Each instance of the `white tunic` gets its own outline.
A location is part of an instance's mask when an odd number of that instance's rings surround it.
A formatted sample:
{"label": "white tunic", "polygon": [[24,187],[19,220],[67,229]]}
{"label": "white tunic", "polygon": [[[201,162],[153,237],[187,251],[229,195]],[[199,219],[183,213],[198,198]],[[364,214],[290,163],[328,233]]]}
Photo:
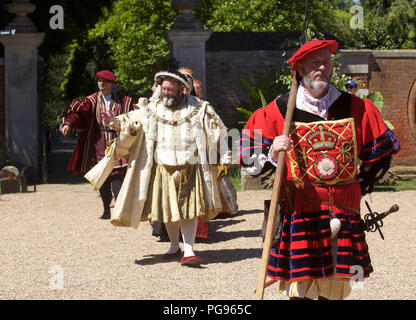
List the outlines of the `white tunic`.
{"label": "white tunic", "polygon": [[[157,164],[162,164],[172,166],[181,166],[187,163],[193,164],[197,163],[197,147],[194,135],[192,129],[192,125],[190,121],[184,121],[176,125],[172,125],[158,120],[157,127],[157,135],[155,144],[154,159]],[[180,109],[165,108],[162,103],[157,104],[151,104],[150,108],[152,108],[155,114],[168,121],[181,121],[191,114],[193,110],[190,106],[184,105]]]}

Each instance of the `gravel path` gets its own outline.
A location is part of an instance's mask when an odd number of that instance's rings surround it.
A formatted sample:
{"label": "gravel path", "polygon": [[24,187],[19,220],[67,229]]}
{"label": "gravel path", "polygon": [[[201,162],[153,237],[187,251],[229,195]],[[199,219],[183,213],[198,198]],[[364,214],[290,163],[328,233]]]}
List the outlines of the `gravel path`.
{"label": "gravel path", "polygon": [[[1,228],[0,243],[1,262],[0,267],[0,299],[182,299],[213,300],[234,299],[245,300],[254,298],[262,250],[259,234],[263,218],[263,200],[270,198],[270,191],[247,191],[238,193],[240,212],[232,218],[215,220],[210,223],[210,241],[206,243],[196,243],[195,250],[207,261],[200,269],[183,267],[176,261],[166,262],[161,259],[162,254],[167,251],[169,243],[159,241],[151,235],[151,227],[147,222],[140,225],[138,229],[114,227],[109,222],[98,219],[101,212],[101,200],[88,184],[53,184],[37,186],[37,191],[21,194],[0,195],[0,224]],[[376,233],[366,233],[375,272],[364,284],[364,288],[357,288],[349,299],[416,299],[415,240],[416,220],[413,215],[416,205],[416,191],[376,192],[370,198],[366,196],[374,211],[382,212],[396,202],[400,207],[400,211],[387,218],[383,226],[384,240]],[[287,300],[277,292],[277,284],[265,289],[264,299]]]}

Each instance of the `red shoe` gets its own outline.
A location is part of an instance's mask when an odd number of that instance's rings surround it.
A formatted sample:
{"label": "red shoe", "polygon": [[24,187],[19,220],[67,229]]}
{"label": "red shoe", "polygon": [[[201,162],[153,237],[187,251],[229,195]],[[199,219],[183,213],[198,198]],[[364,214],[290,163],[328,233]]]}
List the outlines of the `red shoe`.
{"label": "red shoe", "polygon": [[161,257],[163,258],[161,259],[168,260],[174,259],[180,256],[181,254],[181,250],[179,247],[178,250],[174,253],[166,253]]}
{"label": "red shoe", "polygon": [[197,256],[191,256],[187,257],[182,257],[180,261],[181,265],[190,266],[199,266],[203,261],[203,259],[201,257]]}

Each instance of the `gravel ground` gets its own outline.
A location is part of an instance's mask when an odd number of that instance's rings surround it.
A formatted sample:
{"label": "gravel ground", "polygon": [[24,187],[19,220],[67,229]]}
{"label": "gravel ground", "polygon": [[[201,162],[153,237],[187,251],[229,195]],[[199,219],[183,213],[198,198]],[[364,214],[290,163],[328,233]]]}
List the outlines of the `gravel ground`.
{"label": "gravel ground", "polygon": [[[138,229],[115,227],[107,221],[98,218],[101,213],[101,200],[88,184],[65,185],[61,184],[37,185],[37,192],[0,195],[0,221],[1,226],[0,245],[1,258],[0,273],[0,299],[131,299],[146,300],[150,299],[241,300],[253,300],[262,253],[262,241],[259,235],[263,217],[263,200],[270,198],[270,191],[250,191],[238,192],[240,210],[238,214],[229,219],[216,219],[210,223],[210,238],[208,242],[200,242],[195,245],[196,252],[204,258],[206,263],[200,268],[182,267],[178,261],[165,262],[160,257],[167,251],[169,244],[152,236],[149,223],[142,223]],[[396,202],[400,207],[400,211],[386,218],[383,229],[385,241],[377,233],[367,233],[374,273],[364,283],[364,287],[355,289],[349,299],[416,299],[415,244],[414,240],[416,221],[413,216],[416,205],[416,191],[378,192],[364,198],[369,201],[374,211],[382,212]],[[279,294],[276,284],[265,289],[264,300],[288,300]]]}

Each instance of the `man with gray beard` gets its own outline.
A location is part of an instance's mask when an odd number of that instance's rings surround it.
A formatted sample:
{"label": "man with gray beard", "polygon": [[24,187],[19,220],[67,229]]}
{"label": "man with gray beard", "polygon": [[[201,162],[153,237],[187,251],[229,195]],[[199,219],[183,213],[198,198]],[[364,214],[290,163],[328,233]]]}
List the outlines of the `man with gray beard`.
{"label": "man with gray beard", "polygon": [[[240,161],[243,170],[261,175],[275,166],[280,152],[286,152],[278,216],[281,221],[273,238],[267,273],[272,282],[279,281],[278,291],[292,299],[344,299],[351,293],[351,280],[359,268],[361,280],[368,277],[373,270],[363,229],[361,228],[360,207],[361,196],[372,192],[375,181],[389,169],[391,156],[400,150],[399,142],[393,133],[385,124],[376,106],[369,99],[363,100],[346,92],[340,91],[331,83],[333,65],[331,54],[339,47],[335,40],[312,40],[301,46],[289,60],[292,72],[297,74],[299,82],[293,118],[288,136],[282,134],[289,97],[289,93],[279,97],[266,106],[255,111],[248,121],[241,138]],[[255,132],[261,131],[262,144],[256,143]],[[362,166],[358,172],[359,160]],[[265,161],[252,161],[260,158]]]}
{"label": "man with gray beard", "polygon": [[137,228],[140,221],[160,222],[165,224],[170,241],[170,248],[161,258],[166,261],[179,258],[182,254],[179,244],[179,234],[182,233],[184,252],[180,261],[183,266],[199,266],[204,260],[193,252],[198,218],[205,222],[213,219],[222,209],[217,177],[218,175],[217,164],[231,164],[231,153],[228,149],[225,139],[227,130],[222,121],[208,102],[184,93],[184,88],[189,88],[189,84],[184,75],[176,71],[169,72],[165,71],[155,74],[155,81],[158,85],[148,105],[143,104],[140,109],[117,118],[109,127],[117,132],[118,137],[106,152],[106,158],[85,175],[95,188],[98,188],[112,164],[119,157],[127,155],[130,159],[125,179],[110,219],[111,223],[116,226],[128,226]]}
{"label": "man with gray beard", "polygon": [[171,81],[170,79],[166,79],[164,88],[162,85],[162,100],[165,107],[172,108],[176,108],[183,102],[184,98],[184,93],[180,91],[180,86],[175,85],[177,81]]}

